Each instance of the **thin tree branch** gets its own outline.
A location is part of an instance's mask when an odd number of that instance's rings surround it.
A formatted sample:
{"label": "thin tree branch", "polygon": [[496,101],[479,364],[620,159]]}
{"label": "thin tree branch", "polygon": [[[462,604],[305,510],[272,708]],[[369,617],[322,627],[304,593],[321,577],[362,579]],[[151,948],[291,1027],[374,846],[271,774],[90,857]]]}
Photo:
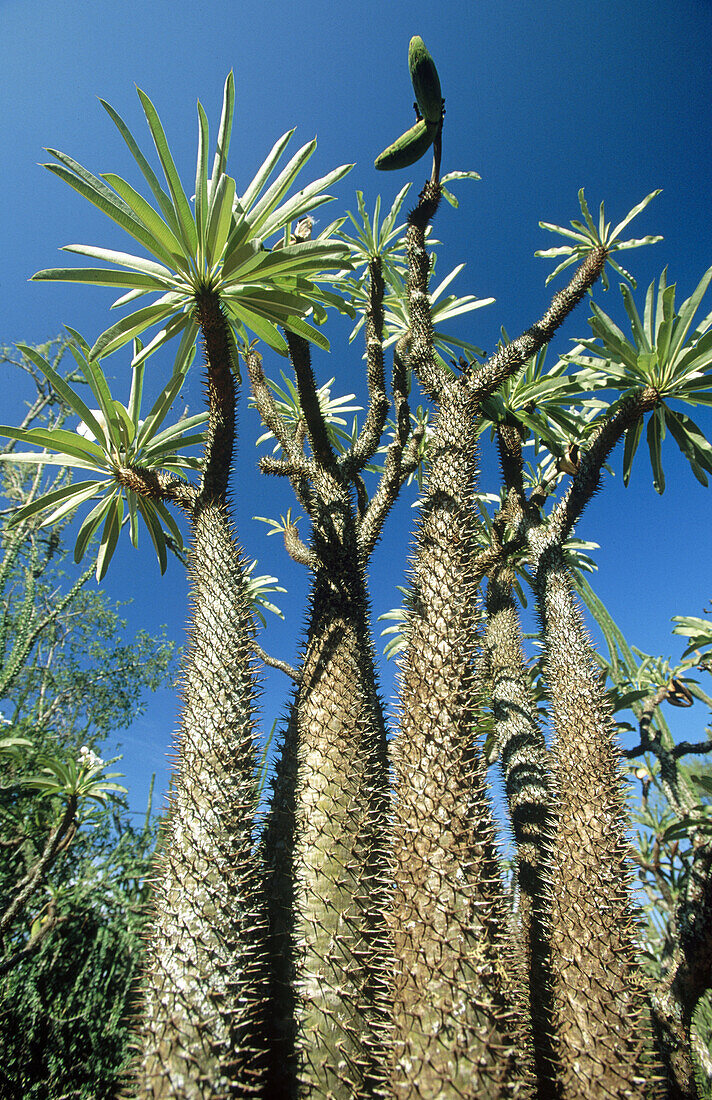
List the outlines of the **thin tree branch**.
{"label": "thin tree branch", "polygon": [[591,252],[584,260],[567,286],[554,296],[548,309],[542,318],[515,340],[503,347],[478,369],[467,376],[473,396],[478,403],[493,393],[530,358],[548,343],[568,315],[581,300],[602,274],[607,255],[605,248],[599,247]]}
{"label": "thin tree branch", "polygon": [[297,684],[301,682],[302,675],[301,670],[293,667],[287,662],[269,655],[264,650],[259,644],[255,642],[254,647],[255,655],[265,664],[283,672],[293,680]]}
{"label": "thin tree branch", "polygon": [[356,472],[362,470],[375,453],[379,445],[388,414],[389,402],[385,389],[385,377],[383,347],[383,326],[384,322],[383,305],[385,286],[382,274],[380,257],[372,257],[369,264],[369,289],[365,315],[365,333],[368,389],[369,400],[366,418],[356,440],[339,462],[346,478],[352,478]]}
{"label": "thin tree branch", "polygon": [[329,439],[324,417],[319,403],[317,389],[311,365],[310,345],[305,339],[286,330],[286,337],[291,361],[294,369],[300,404],[304,417],[308,437],[312,453],[317,463],[330,470],[335,465],[335,455]]}
{"label": "thin tree branch", "polygon": [[42,854],[33,868],[23,878],[18,885],[18,890],[12,902],[0,916],[0,938],[18,913],[23,909],[27,901],[37,888],[46,872],[63,849],[69,846],[76,830],[75,822],[77,806],[77,795],[69,795],[67,805],[61,819],[49,835]]}
{"label": "thin tree branch", "polygon": [[198,501],[199,493],[196,487],[166,473],[132,465],[118,468],[115,473],[116,482],[144,497],[179,507],[191,516],[194,512]]}
{"label": "thin tree branch", "polygon": [[637,420],[655,407],[659,400],[658,392],[649,386],[625,397],[612,416],[606,416],[580,460],[578,469],[567,492],[552,514],[548,527],[551,537],[561,544],[568,538],[575,524],[599,487],[602,468],[611,452],[624,434]]}

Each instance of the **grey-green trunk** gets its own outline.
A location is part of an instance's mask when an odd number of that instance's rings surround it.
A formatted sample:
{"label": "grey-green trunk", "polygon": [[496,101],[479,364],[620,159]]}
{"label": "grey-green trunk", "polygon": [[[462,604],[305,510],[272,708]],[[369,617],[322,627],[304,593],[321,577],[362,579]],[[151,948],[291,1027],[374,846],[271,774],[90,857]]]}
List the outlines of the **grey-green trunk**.
{"label": "grey-green trunk", "polygon": [[507,936],[507,914],[478,729],[481,707],[475,665],[478,643],[476,604],[478,581],[473,568],[476,553],[474,500],[476,449],[471,403],[464,388],[454,385],[442,396],[431,444],[431,460],[414,561],[408,643],[402,666],[400,731],[395,746],[395,890],[393,924],[396,958],[395,987],[395,1061],[392,1084],[397,1099],[455,1097],[486,1098],[529,1095],[528,1050],[513,991],[513,960]]}
{"label": "grey-green trunk", "polygon": [[389,956],[384,912],[388,884],[385,834],[389,806],[385,724],[377,691],[373,647],[370,637],[363,567],[356,550],[348,495],[333,483],[322,494],[330,503],[328,518],[315,534],[314,548],[321,559],[314,576],[305,657],[278,770],[265,843],[271,916],[273,975],[273,1016],[277,1029],[270,1097],[293,1096],[352,1098],[380,1095],[387,1062],[388,1036],[387,983]]}

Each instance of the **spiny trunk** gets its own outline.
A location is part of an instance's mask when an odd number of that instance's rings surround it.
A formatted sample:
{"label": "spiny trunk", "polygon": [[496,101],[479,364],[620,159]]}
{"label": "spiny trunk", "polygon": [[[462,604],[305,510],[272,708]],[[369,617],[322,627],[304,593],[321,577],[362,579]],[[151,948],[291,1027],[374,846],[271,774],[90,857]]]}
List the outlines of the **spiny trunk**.
{"label": "spiny trunk", "polygon": [[412,601],[407,647],[402,666],[400,700],[401,722],[394,753],[396,791],[394,841],[395,881],[393,924],[396,959],[395,986],[395,1062],[391,1087],[398,1100],[449,1097],[487,1098],[530,1095],[527,1042],[512,987],[513,963],[507,936],[507,914],[481,747],[476,743],[481,707],[474,664],[478,645],[474,561],[476,450],[471,401],[464,386],[452,385],[442,396],[433,433],[427,488],[413,565]]}
{"label": "spiny trunk", "polygon": [[697,1100],[698,1095],[692,1048],[693,1017],[700,999],[712,985],[712,846],[699,831],[692,839],[692,861],[688,877],[675,916],[679,941],[668,971],[655,990],[653,1001],[653,1022],[658,1050],[667,1075],[668,1100]]}
{"label": "spiny trunk", "polygon": [[555,1075],[552,1045],[551,966],[549,939],[549,888],[550,837],[553,826],[553,795],[549,755],[540,725],[522,649],[522,637],[517,610],[512,595],[512,576],[507,570],[497,570],[489,580],[487,598],[487,624],[484,642],[488,676],[491,687],[495,733],[516,849],[516,876],[518,895],[517,924],[523,983],[527,991],[532,1024],[538,1096],[542,1100],[555,1097]]}
{"label": "spiny trunk", "polygon": [[559,546],[547,545],[542,534],[540,543],[534,543],[536,572],[535,582],[545,644],[545,673],[550,695],[555,736],[553,751],[559,797],[552,843],[552,966],[554,978],[554,1020],[562,1100],[608,1097],[618,1100],[657,1096],[655,1078],[658,1070],[650,1052],[650,1028],[643,980],[637,957],[638,924],[632,902],[627,813],[612,714]]}
{"label": "spiny trunk", "polygon": [[251,649],[253,629],[240,555],[227,512],[227,487],[232,455],[235,396],[227,328],[216,298],[207,294],[198,303],[198,315],[205,339],[208,367],[209,431],[203,484],[192,511],[193,543],[190,564],[192,618],[183,676],[183,706],[170,808],[156,865],[153,906],[144,976],[137,1093],[144,1098],[219,1099],[260,1095],[264,1061],[260,1022],[266,991],[266,923],[255,855],[254,818],[257,799],[253,715],[255,684]]}
{"label": "spiny trunk", "polygon": [[321,493],[324,521],[316,525],[314,548],[319,557],[312,588],[306,651],[278,771],[265,841],[271,916],[273,975],[273,1015],[278,1024],[270,1097],[306,1096],[344,1098],[382,1095],[388,1042],[387,977],[389,952],[383,913],[388,886],[384,842],[388,805],[388,782],[385,726],[377,688],[362,562],[357,555],[350,496],[334,479],[325,478]]}

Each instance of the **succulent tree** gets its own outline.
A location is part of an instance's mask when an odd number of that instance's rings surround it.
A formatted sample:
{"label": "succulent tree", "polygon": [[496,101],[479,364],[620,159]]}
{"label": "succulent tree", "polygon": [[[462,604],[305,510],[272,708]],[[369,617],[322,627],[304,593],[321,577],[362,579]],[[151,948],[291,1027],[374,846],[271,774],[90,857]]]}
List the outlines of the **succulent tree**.
{"label": "succulent tree", "polygon": [[[155,260],[77,244],[68,249],[114,266],[43,271],[36,278],[116,286],[127,292],[116,305],[152,293],[159,298],[124,318],[101,335],[91,349],[75,334],[77,361],[100,406],[93,411],[38,357],[34,361],[78,415],[90,439],[57,430],[40,439],[30,433],[25,438],[58,451],[56,461],[93,472],[94,478],[64,487],[30,508],[50,510],[49,522],[92,497],[102,496],[82,524],[77,541],[78,558],[103,520],[96,574],[102,576],[116,545],[126,507],[134,542],[141,516],[165,567],[165,528],[181,539],[167,505],[187,513],[193,530],[190,561],[192,618],[183,682],[183,709],[170,813],[155,874],[155,904],[143,990],[136,1088],[144,1095],[227,1096],[247,1094],[259,1086],[264,1044],[259,1020],[266,989],[266,921],[254,850],[254,816],[257,799],[253,713],[252,622],[241,555],[229,518],[228,489],[234,444],[238,341],[245,340],[246,325],[281,352],[287,347],[276,326],[281,323],[324,344],[323,338],[303,318],[318,290],[309,277],[345,260],[344,246],[316,241],[287,245],[273,254],[261,244],[265,237],[288,232],[291,220],[328,199],[321,188],[343,175],[345,167],[282,201],[315,144],[303,147],[274,180],[274,168],[291,135],[281,138],[239,200],[225,170],[233,116],[233,74],[227,80],[212,176],[207,178],[208,126],[200,104],[195,213],[182,187],[159,118],[147,95],[138,92],[168,187],[166,193],[124,122],[104,103],[149,185],[156,209],[116,174],[99,179],[62,152],[50,168],[130,233]],[[158,431],[181,385],[198,334],[204,347],[208,412],[203,461],[175,458],[177,448],[196,442],[193,432],[202,417]],[[143,371],[147,357],[177,333],[181,335],[177,371],[142,424],[139,417]],[[113,399],[98,361],[159,322],[163,327],[146,346],[135,345],[133,387],[127,408]],[[200,469],[198,486],[178,478],[186,466]]]}
{"label": "succulent tree", "polygon": [[[78,531],[78,559],[101,526],[96,570],[105,573],[126,515],[134,542],[143,519],[162,561],[181,536],[169,508],[186,512],[191,525],[192,636],[184,670],[184,710],[172,804],[156,875],[154,912],[138,1033],[140,1052],[134,1092],[155,1097],[612,1097],[652,1096],[665,1075],[670,1097],[682,1080],[693,1002],[662,991],[649,1021],[650,988],[640,959],[622,768],[611,704],[574,589],[593,602],[575,569],[574,529],[621,437],[626,481],[645,419],[656,486],[662,491],[661,443],[668,428],[702,482],[712,467],[712,451],[702,432],[674,402],[710,404],[711,320],[693,321],[712,272],[677,311],[665,278],[648,292],[642,321],[625,286],[631,340],[594,304],[592,336],[551,367],[544,351],[565,320],[611,267],[629,281],[615,255],[658,238],[622,240],[623,230],[654,196],[649,195],[615,227],[592,220],[581,192],[582,219],[561,230],[567,244],[546,252],[577,268],[534,325],[489,356],[440,327],[486,302],[446,293],[459,267],[434,286],[431,224],[449,182],[475,173],[440,174],[444,112],[439,77],[420,37],[409,51],[417,121],[375,161],[379,169],[407,168],[432,146],[433,170],[404,228],[396,224],[407,189],[402,188],[384,219],[368,216],[362,195],[348,232],[336,221],[312,240],[312,212],[345,167],[284,199],[313,146],[305,146],[270,184],[286,134],[239,199],[225,166],[232,120],[232,78],[227,80],[216,162],[207,178],[207,123],[201,106],[194,211],[181,185],[154,107],[139,92],[169,191],[164,190],[120,117],[107,107],[156,199],[153,207],[117,175],[99,179],[60,152],[52,169],[129,231],[153,260],[76,244],[69,248],[110,266],[42,272],[38,277],[120,286],[119,306],[151,292],[159,296],[104,332],[91,348],[74,332],[72,352],[100,407],[92,410],[39,356],[33,361],[78,414],[80,433],[1,430],[50,451],[91,476],[31,505],[49,523],[98,496]],[[306,633],[298,668],[267,658],[295,680],[264,829],[258,833],[253,716],[255,643],[249,579],[228,515],[239,351],[273,454],[260,460],[263,473],[288,478],[311,532],[303,539],[291,512],[269,524],[312,577]],[[422,492],[403,621],[397,730],[389,746],[369,622],[368,565],[386,518],[404,482],[417,475]],[[345,424],[346,401],[317,383],[309,345],[328,346],[318,327],[329,304],[353,315],[364,332],[368,403],[362,423]],[[199,416],[162,428],[200,335],[206,353],[207,433]],[[505,881],[486,769],[494,755],[501,763],[514,846],[513,888]],[[180,336],[175,373],[144,422],[139,414],[146,362],[174,336]],[[112,397],[99,361],[134,338],[134,384],[126,407]],[[535,686],[525,654],[519,605],[533,588],[543,650]],[[497,442],[504,483],[496,495],[480,491],[478,451],[488,427]],[[680,983],[708,942],[690,919],[678,937]],[[259,340],[291,362],[280,387],[266,375]],[[411,415],[408,392],[418,384],[430,406]],[[322,285],[324,270],[335,272],[343,299]],[[390,395],[383,350],[394,347]],[[549,707],[550,744],[541,717],[541,696]],[[203,441],[201,461],[182,452]]]}

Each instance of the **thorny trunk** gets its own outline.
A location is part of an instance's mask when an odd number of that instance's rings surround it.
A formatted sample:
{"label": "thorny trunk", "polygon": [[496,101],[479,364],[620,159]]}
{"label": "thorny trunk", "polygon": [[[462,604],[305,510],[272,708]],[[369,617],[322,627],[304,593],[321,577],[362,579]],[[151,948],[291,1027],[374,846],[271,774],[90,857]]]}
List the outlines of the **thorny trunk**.
{"label": "thorny trunk", "polygon": [[266,991],[265,950],[266,928],[255,854],[254,817],[257,799],[253,718],[255,687],[252,652],[253,629],[241,561],[226,506],[234,433],[235,395],[228,330],[216,298],[206,293],[197,301],[197,315],[205,338],[210,419],[203,484],[192,509],[193,545],[190,562],[192,616],[183,677],[183,708],[169,812],[155,869],[153,918],[149,932],[141,1009],[140,1058],[136,1085],[138,1096],[217,1100],[259,1094],[263,1070],[260,1018]]}
{"label": "thorny trunk", "polygon": [[691,1037],[694,1011],[702,995],[712,984],[712,843],[699,831],[692,840],[693,857],[688,880],[676,913],[676,922],[679,939],[669,970],[653,995],[653,1023],[657,1044],[668,1079],[668,1100],[696,1100],[698,1093],[695,1077]]}
{"label": "thorny trunk", "polygon": [[357,548],[350,495],[336,479],[323,475],[315,481],[322,519],[315,522],[314,549],[318,559],[314,572],[305,655],[277,775],[265,842],[271,915],[274,1013],[280,1030],[272,1060],[271,1097],[307,1096],[351,1098],[380,1095],[387,1056],[387,969],[389,956],[385,923],[387,882],[384,846],[388,806],[388,784],[385,723],[377,690],[363,567]]}
{"label": "thorny trunk", "polygon": [[488,582],[486,630],[483,642],[487,679],[491,688],[495,742],[501,766],[515,846],[517,906],[517,940],[522,970],[522,983],[526,989],[533,1033],[538,1095],[541,1100],[555,1096],[555,1074],[552,1044],[551,965],[549,942],[549,884],[550,838],[553,825],[553,794],[549,755],[541,728],[522,648],[522,637],[517,610],[512,594],[512,575],[506,567],[494,571]]}
{"label": "thorny trunk", "polygon": [[545,648],[545,675],[550,697],[555,737],[553,751],[558,800],[552,844],[552,890],[551,934],[555,1041],[560,1070],[562,1100],[607,1097],[618,1099],[656,1095],[655,1066],[650,1047],[649,1017],[637,950],[638,926],[632,903],[627,812],[612,713],[573,592],[561,549],[540,531],[532,539],[536,590]]}
{"label": "thorny trunk", "polygon": [[453,385],[442,395],[432,438],[427,487],[414,559],[407,648],[402,665],[400,729],[394,751],[395,791],[393,928],[396,954],[394,1095],[399,1098],[524,1096],[530,1094],[527,1043],[513,993],[514,966],[507,936],[507,916],[482,752],[476,733],[482,707],[476,675],[478,578],[474,571],[476,450],[471,401],[464,386]]}

